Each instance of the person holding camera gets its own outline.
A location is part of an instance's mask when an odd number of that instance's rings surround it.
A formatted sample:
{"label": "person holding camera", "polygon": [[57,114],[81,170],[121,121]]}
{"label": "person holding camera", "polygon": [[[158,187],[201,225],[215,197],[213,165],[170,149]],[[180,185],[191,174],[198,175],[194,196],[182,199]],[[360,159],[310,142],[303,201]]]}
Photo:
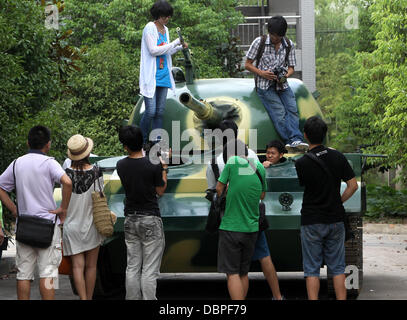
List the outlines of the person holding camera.
{"label": "person holding camera", "polygon": [[272,121],[277,132],[286,144],[286,148],[290,150],[301,151],[306,151],[309,145],[303,141],[303,136],[299,128],[299,116],[295,96],[286,79],[293,74],[296,63],[295,51],[293,42],[285,36],[287,29],[287,23],[283,16],[274,16],[268,20],[268,35],[257,37],[252,43],[247,53],[246,57],[245,68],[249,71],[255,74],[255,81],[257,93],[268,113]]}
{"label": "person holding camera", "polygon": [[167,184],[168,165],[160,158],[161,163],[155,164],[151,161],[149,156],[145,156],[142,149],[143,141],[142,129],[133,125],[121,127],[118,138],[129,155],[117,162],[117,171],[125,192],[125,201],[124,212],[125,218],[124,225],[125,241],[127,249],[126,290],[126,300],[156,300],[156,281],[158,277],[165,245],[164,231],[158,203],[158,197],[164,194]]}

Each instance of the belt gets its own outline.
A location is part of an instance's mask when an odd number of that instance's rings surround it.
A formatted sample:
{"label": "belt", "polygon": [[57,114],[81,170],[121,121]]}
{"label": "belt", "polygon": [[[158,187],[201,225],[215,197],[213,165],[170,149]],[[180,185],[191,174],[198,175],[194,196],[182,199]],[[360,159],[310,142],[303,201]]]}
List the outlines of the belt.
{"label": "belt", "polygon": [[133,211],[133,212],[125,214],[125,216],[131,217],[134,216],[139,215],[148,216],[152,216],[161,217],[160,214],[160,213],[147,212],[141,211]]}

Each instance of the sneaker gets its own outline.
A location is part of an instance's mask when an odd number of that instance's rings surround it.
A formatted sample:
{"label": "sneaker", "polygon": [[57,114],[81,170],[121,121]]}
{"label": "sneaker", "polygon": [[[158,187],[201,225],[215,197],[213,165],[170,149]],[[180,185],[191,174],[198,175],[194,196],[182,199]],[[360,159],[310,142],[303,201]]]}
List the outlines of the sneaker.
{"label": "sneaker", "polygon": [[281,299],[277,299],[273,297],[272,300],[278,300],[276,301],[281,300],[286,300],[286,298],[282,295],[281,294]]}
{"label": "sneaker", "polygon": [[286,145],[286,149],[290,152],[294,152],[292,153],[299,152],[304,152],[308,150],[309,146],[307,143],[303,142],[298,140]]}

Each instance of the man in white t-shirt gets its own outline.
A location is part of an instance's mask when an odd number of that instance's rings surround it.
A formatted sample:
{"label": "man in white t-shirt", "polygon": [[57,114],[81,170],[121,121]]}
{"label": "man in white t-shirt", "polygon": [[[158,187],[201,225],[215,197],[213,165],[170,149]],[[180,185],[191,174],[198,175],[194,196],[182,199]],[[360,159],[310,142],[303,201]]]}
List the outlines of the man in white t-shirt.
{"label": "man in white t-shirt", "polygon": [[[34,271],[37,264],[40,280],[40,292],[43,300],[54,300],[54,289],[57,285],[58,273],[58,268],[62,258],[61,247],[61,233],[58,225],[64,221],[72,192],[72,185],[71,181],[57,161],[53,158],[46,155],[51,147],[50,130],[43,126],[35,126],[29,131],[28,138],[29,153],[13,161],[0,177],[0,199],[16,218],[19,215],[30,215],[41,218],[56,221],[52,243],[48,248],[41,249],[16,241],[17,295],[18,300],[26,300],[30,299],[31,282],[34,278]],[[58,209],[53,196],[54,183],[62,183],[62,201]],[[17,193],[18,212],[16,206],[7,193],[15,189]]]}

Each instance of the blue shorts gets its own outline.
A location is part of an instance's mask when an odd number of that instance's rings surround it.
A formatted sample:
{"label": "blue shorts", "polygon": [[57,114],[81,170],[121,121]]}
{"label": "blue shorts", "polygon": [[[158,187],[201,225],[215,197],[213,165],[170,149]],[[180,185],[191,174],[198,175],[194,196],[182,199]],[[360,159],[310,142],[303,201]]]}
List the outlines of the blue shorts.
{"label": "blue shorts", "polygon": [[344,244],[345,240],[345,230],[343,222],[336,222],[338,223],[326,224],[316,224],[301,226],[301,233],[302,251],[303,259],[304,277],[319,277],[322,264],[324,260],[328,268],[328,276],[337,276],[345,273],[345,248]]}
{"label": "blue shorts", "polygon": [[252,260],[253,261],[259,260],[265,257],[270,256],[270,254],[267,242],[266,236],[264,231],[259,233],[255,246],[255,251],[253,255]]}

